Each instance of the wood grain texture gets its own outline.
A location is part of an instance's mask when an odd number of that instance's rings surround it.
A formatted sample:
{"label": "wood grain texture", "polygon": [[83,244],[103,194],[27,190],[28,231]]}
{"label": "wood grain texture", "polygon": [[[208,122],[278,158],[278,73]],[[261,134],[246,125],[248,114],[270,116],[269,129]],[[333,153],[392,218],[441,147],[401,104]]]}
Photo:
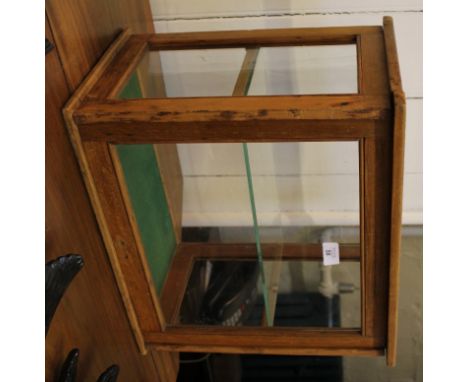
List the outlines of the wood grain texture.
{"label": "wood grain texture", "polygon": [[382,29],[377,33],[364,33],[359,36],[359,40],[358,47],[359,51],[358,58],[359,56],[360,93],[364,95],[369,95],[373,96],[384,95],[388,97],[389,93],[388,77],[386,68],[385,51]]}
{"label": "wood grain texture", "polygon": [[154,29],[151,15],[151,11],[148,1],[112,0],[46,0],[45,7],[51,26],[69,88],[72,92],[78,87],[84,77],[92,68],[99,58],[123,29],[128,28],[137,33],[153,33]]}
{"label": "wood grain texture", "polygon": [[141,38],[149,42],[150,49],[155,50],[168,50],[198,48],[201,46],[212,48],[247,47],[270,46],[314,45],[353,44],[356,40],[356,36],[361,33],[370,33],[381,30],[381,27],[369,26],[361,27],[340,27],[316,28],[261,29],[249,30],[179,33],[167,33],[156,35],[140,35]]}
{"label": "wood grain texture", "polygon": [[145,355],[146,349],[137,318],[129,295],[127,286],[122,276],[122,272],[118,262],[116,262],[115,248],[108,230],[106,230],[104,215],[100,205],[97,191],[94,183],[89,175],[91,173],[86,156],[77,127],[74,123],[73,118],[74,111],[84,100],[87,94],[95,85],[100,77],[105,71],[119,51],[129,38],[129,31],[124,31],[120,35],[113,43],[83,81],[70,99],[64,107],[63,111],[71,141],[73,145],[84,179],[101,231],[107,251],[110,256],[111,262],[122,297],[135,337],[137,343],[141,352]]}
{"label": "wood grain texture", "polygon": [[291,344],[286,347],[250,347],[230,345],[223,346],[219,345],[215,346],[211,345],[200,345],[194,343],[190,344],[165,344],[151,345],[152,348],[162,351],[166,351],[199,352],[204,353],[211,352],[216,353],[249,354],[278,355],[316,356],[379,356],[385,353],[384,348],[370,349],[340,348],[321,348],[317,347],[311,348],[305,348],[297,347]]}
{"label": "wood grain texture", "polygon": [[387,350],[387,364],[390,366],[396,366],[396,361],[398,318],[399,272],[400,263],[401,241],[401,225],[402,207],[404,160],[405,134],[406,106],[405,95],[402,88],[398,56],[396,45],[395,36],[392,17],[384,17],[384,32],[388,71],[390,82],[390,86],[393,96],[395,112],[393,126],[393,152],[392,175],[391,216],[392,221],[390,232],[389,290],[388,297],[388,328],[387,335],[388,339]]}
{"label": "wood grain texture", "polygon": [[372,123],[368,123],[365,119],[377,119],[385,117],[390,112],[388,98],[352,96],[280,96],[276,97],[245,97],[129,100],[110,100],[85,104],[74,113],[74,119],[79,127],[82,140],[97,140],[118,143],[215,142],[238,142],[334,140],[345,139],[349,140],[375,136],[381,133]]}
{"label": "wood grain texture", "polygon": [[227,347],[232,346],[237,348],[254,349],[260,352],[267,349],[282,348],[308,349],[312,352],[314,348],[342,349],[378,349],[384,347],[385,343],[384,339],[373,337],[363,337],[358,329],[335,329],[331,330],[322,328],[300,327],[291,328],[279,327],[244,327],[205,326],[199,325],[181,325],[179,326],[168,326],[164,332],[150,332],[144,333],[145,339],[149,345],[192,345],[194,349],[198,346]]}
{"label": "wood grain texture", "polygon": [[178,123],[217,122],[270,121],[325,120],[370,119],[375,120],[384,118],[388,114],[390,107],[388,97],[384,97],[352,95],[300,95],[296,96],[285,96],[213,97],[125,100],[108,100],[86,104],[79,108],[75,113],[75,120],[80,125],[85,125],[116,122],[124,124],[128,122]]}
{"label": "wood grain texture", "polygon": [[[83,144],[83,149],[88,166],[90,180],[93,184],[95,191],[91,196],[101,229],[119,286],[130,317],[134,316],[132,323],[137,337],[143,328],[153,328],[153,330],[161,330],[164,326],[164,320],[162,316],[157,314],[159,310],[158,302],[154,300],[154,290],[150,286],[152,280],[147,279],[146,268],[139,253],[137,245],[119,185],[119,179],[116,173],[108,145],[104,143],[88,142]],[[147,352],[145,347],[142,351]]]}
{"label": "wood grain texture", "polygon": [[117,98],[127,82],[130,76],[135,70],[140,61],[147,50],[147,44],[130,36],[123,47],[115,56],[111,66],[107,67],[97,83],[95,85],[88,93],[86,98],[89,100],[94,99]]}
{"label": "wood grain texture", "polygon": [[250,84],[254,71],[256,62],[259,52],[259,48],[251,48],[246,50],[245,56],[232,93],[233,96],[240,96],[247,95]]}
{"label": "wood grain texture", "polygon": [[[52,381],[56,379],[63,361],[70,350],[75,347],[79,348],[83,356],[80,360],[77,378],[81,380],[96,380],[100,373],[113,363],[119,364],[121,380],[159,381],[152,359],[140,355],[134,341],[125,311],[86,191],[63,120],[61,109],[70,95],[70,91],[55,49],[45,57],[46,120],[45,125],[45,163],[46,167],[45,182],[46,186],[45,195],[46,235],[45,252],[47,262],[70,252],[79,253],[84,257],[85,266],[67,290],[58,307],[46,339],[45,354],[45,381]],[[46,37],[55,43],[49,28],[46,19]]]}
{"label": "wood grain texture", "polygon": [[[84,353],[93,354],[93,358],[86,358],[81,361],[82,379],[93,380],[110,364],[117,363],[121,366],[120,377],[125,380],[160,381],[153,361],[138,354],[128,321],[93,214],[61,116],[61,110],[67,99],[117,36],[127,27],[140,32],[154,32],[149,1],[107,0],[62,1],[46,0],[47,28],[46,34],[56,47],[55,68],[47,71],[46,83],[55,85],[46,94],[46,110],[49,106],[51,111],[46,113],[46,126],[54,126],[49,135],[46,127],[46,149],[52,153],[46,163],[46,190],[53,190],[46,209],[46,247],[50,246],[50,241],[59,243],[52,253],[46,252],[46,257],[50,259],[71,251],[84,255],[87,269],[82,274],[83,281],[76,284],[76,289],[71,289],[70,296],[65,298],[68,309],[56,315],[56,325],[62,330],[49,335],[46,347],[46,368],[51,381],[53,372],[61,365],[65,352],[77,345]],[[67,95],[60,94],[60,86],[67,87]],[[178,361],[174,358],[173,365],[176,371]]]}
{"label": "wood grain texture", "polygon": [[[267,352],[291,351],[295,354],[316,354],[324,349],[336,349],[379,354],[386,345],[388,332],[396,328],[396,316],[387,316],[394,297],[389,296],[389,279],[398,276],[398,262],[389,265],[390,252],[397,255],[395,234],[401,221],[401,164],[399,157],[402,147],[401,124],[404,108],[396,95],[399,76],[393,68],[387,73],[385,65],[392,67],[397,60],[387,51],[392,44],[381,27],[356,27],[281,31],[244,31],[170,36],[142,35],[132,37],[132,41],[149,42],[151,48],[160,48],[168,44],[171,48],[239,46],[315,44],[357,42],[360,94],[356,95],[192,98],[123,100],[105,99],[78,105],[66,115],[77,141],[84,149],[79,155],[88,166],[84,171],[91,181],[91,195],[97,210],[111,256],[119,265],[114,267],[127,290],[131,315],[137,323],[139,340],[160,349],[201,351],[211,349],[222,351]],[[361,209],[361,247],[355,247],[352,256],[362,261],[363,328],[354,330],[313,328],[217,327],[177,325],[165,326],[157,302],[151,301],[159,315],[154,316],[144,283],[144,270],[137,266],[136,245],[132,242],[131,225],[126,216],[124,203],[120,199],[118,182],[107,148],[109,144],[136,143],[321,141],[355,140],[360,142],[360,167]],[[200,257],[229,258],[229,248],[222,246],[202,246],[179,244],[179,250],[192,252],[184,259],[176,257],[162,297],[162,310],[174,325],[195,254],[199,250]],[[248,54],[235,91],[246,90],[255,58],[253,54]],[[320,253],[317,248],[294,248],[290,258]],[[129,72],[118,60],[109,65],[109,74],[116,67],[120,82]],[[232,258],[239,258],[242,244],[231,248]],[[255,258],[252,245],[243,252],[246,258]],[[131,54],[123,55],[128,65],[134,65]],[[271,252],[277,259],[278,247],[271,247]],[[394,119],[399,122],[398,129],[393,129]],[[287,252],[287,246],[282,245],[283,257]],[[125,253],[130,253],[135,259],[127,259]],[[154,359],[162,360],[165,356],[159,355]],[[394,98],[388,93],[391,88]]]}

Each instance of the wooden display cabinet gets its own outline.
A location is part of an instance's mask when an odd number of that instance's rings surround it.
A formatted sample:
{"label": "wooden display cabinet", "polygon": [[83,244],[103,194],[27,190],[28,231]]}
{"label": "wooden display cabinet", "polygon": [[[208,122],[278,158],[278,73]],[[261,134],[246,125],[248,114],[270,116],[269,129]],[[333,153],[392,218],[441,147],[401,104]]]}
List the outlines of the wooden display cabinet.
{"label": "wooden display cabinet", "polygon": [[[401,226],[405,101],[401,85],[392,19],[385,16],[383,26],[373,26],[156,34],[133,34],[125,30],[108,49],[65,107],[64,114],[135,337],[142,352],[152,349],[174,351],[310,355],[386,355],[389,366],[396,362],[397,305]],[[292,240],[289,226],[317,226],[315,215],[308,210],[298,218],[291,211],[298,188],[287,185],[292,172],[277,169],[291,165],[289,158],[268,165],[265,152],[286,142],[293,143],[304,166],[326,150],[351,156],[349,161],[337,162],[337,166],[354,166],[349,183],[323,184],[301,182],[304,208],[314,203],[314,197],[328,197],[345,211],[348,198],[357,206],[358,241],[339,241],[342,275],[355,272],[359,286],[346,319],[322,324],[297,325],[276,320],[275,307],[284,284],[283,270],[297,268],[308,279],[313,272],[323,272],[321,240]],[[226,165],[243,185],[222,191],[233,215],[241,217],[239,202],[251,208],[250,239],[235,242],[228,227],[213,221],[213,216],[197,221],[196,212],[192,226],[211,226],[217,237],[188,242],[182,233],[185,199],[189,206],[194,192],[185,191],[179,155],[184,152],[186,162],[207,144],[218,157],[209,160]],[[223,321],[222,314],[227,305],[207,307],[219,296],[206,297],[217,275],[227,301],[234,293],[221,282],[226,277],[242,296],[243,305]],[[177,63],[193,63],[202,49],[215,59],[177,78]],[[272,188],[277,198],[290,197],[279,206],[278,218],[262,213],[262,202],[270,200]],[[198,188],[201,196],[216,204],[213,184]],[[319,70],[330,60],[335,60],[337,72],[328,77]],[[258,162],[274,174],[262,180],[256,172]],[[264,237],[262,233],[279,226],[280,235]],[[300,290],[302,297],[313,292],[309,285]],[[341,78],[347,72],[355,75],[350,83]],[[351,53],[351,73],[344,67]],[[245,217],[236,223],[245,227]],[[239,191],[244,194],[237,198],[232,195]],[[194,80],[190,90],[184,85]],[[309,299],[305,308],[313,309]],[[331,295],[322,300],[331,303]],[[305,72],[297,73],[298,64]]]}

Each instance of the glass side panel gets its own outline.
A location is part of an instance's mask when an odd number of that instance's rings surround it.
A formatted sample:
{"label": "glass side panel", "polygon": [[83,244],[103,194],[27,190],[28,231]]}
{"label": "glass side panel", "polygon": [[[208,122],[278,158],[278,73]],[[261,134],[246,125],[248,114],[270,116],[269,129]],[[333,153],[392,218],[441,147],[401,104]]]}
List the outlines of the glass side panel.
{"label": "glass side panel", "polygon": [[320,94],[350,94],[358,92],[357,50],[354,44],[348,45],[276,47],[265,47],[260,49],[257,59],[248,95],[277,95]]}
{"label": "glass side panel", "polygon": [[[252,77],[249,91],[244,94],[249,95],[343,94],[358,93],[358,77],[356,44],[348,45],[267,47],[249,50],[253,55],[253,65],[248,65]],[[251,60],[252,56],[246,57],[246,48],[231,48],[229,49],[214,49],[151,51],[144,55],[135,72],[141,83],[141,94],[131,94],[128,98],[190,97],[231,96],[238,77],[245,60]]]}
{"label": "glass side panel", "polygon": [[[176,242],[172,221],[157,158],[152,144],[144,145],[116,145],[117,152],[124,178],[125,186],[128,193],[148,263],[157,292],[161,292],[175,250]],[[122,99],[132,98],[141,96],[142,92],[137,76],[134,74],[120,95]]]}
{"label": "glass side panel", "polygon": [[[288,260],[278,261],[264,260],[264,267],[271,276],[268,283],[270,313],[273,319],[269,326],[299,327],[348,328],[359,328],[361,324],[360,283],[360,263],[351,261],[331,266],[322,266],[320,261],[302,260]],[[181,324],[233,326],[267,326],[265,306],[260,278],[260,267],[256,261],[224,260],[218,258],[214,260],[202,259],[195,261],[180,311],[179,320]]]}

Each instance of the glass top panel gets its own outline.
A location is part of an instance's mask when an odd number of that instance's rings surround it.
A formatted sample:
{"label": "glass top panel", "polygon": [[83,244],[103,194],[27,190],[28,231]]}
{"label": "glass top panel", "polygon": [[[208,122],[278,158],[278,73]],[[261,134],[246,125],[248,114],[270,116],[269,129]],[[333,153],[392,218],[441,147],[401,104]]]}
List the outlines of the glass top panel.
{"label": "glass top panel", "polygon": [[314,94],[347,94],[358,93],[357,53],[355,44],[348,45],[268,47],[262,47],[248,50],[244,48],[153,51],[145,53],[134,74],[139,78],[142,91],[141,95],[133,94],[126,98],[194,97],[223,96],[227,97],[233,95],[234,88],[239,76],[251,77],[250,88],[237,95],[285,95]]}
{"label": "glass top panel", "polygon": [[248,95],[289,95],[312,94],[350,94],[358,92],[357,50],[355,45],[348,45],[272,47],[260,48]]}

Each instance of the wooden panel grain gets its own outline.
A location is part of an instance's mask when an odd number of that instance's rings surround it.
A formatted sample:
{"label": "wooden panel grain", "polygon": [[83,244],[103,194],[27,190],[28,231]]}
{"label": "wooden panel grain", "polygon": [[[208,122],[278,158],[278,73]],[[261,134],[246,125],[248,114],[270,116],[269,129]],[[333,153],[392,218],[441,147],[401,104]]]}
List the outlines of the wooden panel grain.
{"label": "wooden panel grain", "polygon": [[360,90],[361,94],[370,95],[389,95],[388,77],[385,62],[385,53],[383,31],[381,28],[378,32],[370,33],[364,33],[359,36],[358,50],[360,70]]}
{"label": "wooden panel grain", "polygon": [[398,318],[399,272],[400,262],[401,240],[401,229],[403,202],[403,185],[404,161],[406,106],[405,95],[402,88],[398,56],[392,17],[384,17],[384,33],[388,72],[390,81],[390,85],[393,95],[395,113],[393,121],[393,147],[391,212],[390,244],[389,281],[388,303],[387,360],[388,366],[395,366],[396,362],[396,352],[397,340]]}
{"label": "wooden panel grain", "polygon": [[154,332],[144,332],[145,339],[149,345],[178,345],[192,346],[194,351],[199,346],[227,347],[232,346],[237,348],[254,349],[258,351],[277,348],[285,349],[291,348],[311,351],[315,348],[342,349],[378,349],[384,346],[384,339],[375,337],[363,337],[358,329],[330,329],[303,327],[292,328],[276,327],[251,327],[245,326],[239,327],[188,325],[168,326],[164,333]]}
{"label": "wooden panel grain", "polygon": [[113,267],[137,340],[144,346],[144,341],[139,340],[140,332],[146,328],[152,328],[159,331],[164,325],[162,314],[158,313],[159,305],[151,287],[152,281],[147,278],[148,274],[144,265],[143,257],[139,251],[125,206],[125,202],[120,190],[118,177],[107,144],[92,142],[83,143],[83,149],[88,166],[90,180],[94,190],[91,197]]}
{"label": "wooden panel grain", "polygon": [[[81,359],[83,380],[94,380],[111,363],[118,363],[121,368],[120,377],[125,380],[160,381],[151,357],[143,357],[138,354],[125,311],[98,230],[70,143],[60,115],[66,100],[102,56],[104,52],[123,29],[129,27],[134,31],[147,33],[154,31],[148,0],[131,1],[127,0],[103,0],[65,1],[47,0],[45,5],[47,17],[47,37],[54,42],[58,55],[54,70],[46,70],[50,79],[59,75],[70,92],[51,107],[52,112],[46,114],[46,125],[55,125],[49,136],[46,131],[46,145],[53,153],[46,165],[46,189],[55,191],[46,208],[46,213],[50,217],[46,224],[46,248],[57,241],[64,244],[54,249],[53,255],[46,253],[48,259],[73,251],[84,255],[86,265],[82,275],[87,275],[70,296],[69,305],[74,308],[56,316],[65,339],[61,338],[59,332],[53,340],[50,333],[46,352],[53,355],[46,359],[47,370],[57,371],[68,347],[79,346],[84,354],[93,354],[93,358]],[[46,106],[60,91],[54,88],[46,94]],[[177,360],[173,358],[174,371],[178,368]],[[83,296],[90,296],[86,302],[80,302]],[[61,169],[59,175],[51,169]],[[74,219],[74,212],[79,214]],[[84,309],[76,308],[77,304]]]}
{"label": "wooden panel grain", "polygon": [[369,119],[379,119],[388,115],[390,104],[386,97],[344,96],[288,96],[266,97],[235,97],[167,99],[121,100],[109,100],[82,105],[74,114],[74,119],[79,127],[82,139],[120,143],[206,142],[305,141],[312,139],[323,140],[358,139],[362,137],[376,136],[382,133],[365,120]]}
{"label": "wooden panel grain", "polygon": [[382,339],[386,338],[387,317],[388,285],[389,247],[390,241],[389,229],[390,225],[391,187],[391,161],[392,157],[391,146],[391,119],[375,122],[387,130],[387,137],[381,137],[374,139],[365,139],[363,145],[363,157],[365,174],[363,184],[365,197],[364,202],[364,244],[365,248],[364,261],[364,277],[362,281],[365,293],[365,298],[368,302],[365,307],[365,336],[374,336]]}
{"label": "wooden panel grain", "polygon": [[88,93],[86,98],[89,100],[94,99],[116,98],[122,90],[139,63],[146,51],[146,43],[143,42],[130,36],[126,43],[118,53],[111,64],[103,73],[96,84]]}
{"label": "wooden panel grain", "polygon": [[[178,252],[179,256],[187,256],[194,253],[200,258],[209,259],[254,259],[257,257],[255,244],[251,243],[181,243],[178,248]],[[321,261],[323,257],[321,244],[311,243],[304,244],[290,243],[262,243],[262,249],[264,260],[276,260],[280,259],[284,261],[297,260]],[[340,246],[340,259],[343,261],[360,261],[360,244],[348,244],[342,243]]]}
{"label": "wooden panel grain", "polygon": [[45,5],[57,47],[60,52],[60,57],[68,84],[72,91],[76,89],[84,77],[91,69],[122,29],[129,28],[134,32],[149,33],[154,32],[150,7],[148,1],[115,0],[46,0]]}
{"label": "wooden panel grain", "polygon": [[[77,376],[78,380],[95,380],[109,366],[114,363],[120,365],[120,376],[121,380],[159,381],[152,358],[140,355],[134,341],[124,308],[86,191],[63,120],[61,109],[71,94],[55,49],[45,57],[46,120],[45,125],[45,181],[46,187],[45,194],[46,236],[45,250],[46,262],[68,253],[78,253],[84,258],[85,266],[70,285],[60,303],[53,319],[46,339],[45,358],[45,381],[51,381],[57,378],[61,365],[71,348],[79,348],[81,353]],[[55,43],[49,28],[46,19],[46,37]]]}
{"label": "wooden panel grain", "polygon": [[255,121],[280,121],[341,120],[360,120],[369,119],[374,120],[381,119],[387,116],[391,106],[388,97],[352,95],[288,95],[284,96],[256,96],[178,98],[152,99],[105,100],[82,105],[74,114],[75,121],[80,125],[89,125],[103,123],[125,124],[130,122],[136,124],[141,122],[166,123],[219,123]]}
{"label": "wooden panel grain", "polygon": [[312,45],[350,44],[356,42],[356,35],[368,32],[375,32],[382,29],[380,27],[370,26],[362,26],[357,27],[302,28],[272,29],[241,30],[182,33],[169,33],[150,35],[141,35],[140,37],[149,43],[150,49],[157,50],[172,50],[177,49],[206,48],[248,47],[271,46]]}
{"label": "wooden panel grain", "polygon": [[358,349],[354,348],[322,348],[318,347],[310,348],[303,348],[290,345],[286,347],[249,347],[233,345],[207,345],[191,343],[192,344],[165,344],[151,345],[152,348],[161,351],[176,352],[174,351],[189,352],[237,354],[287,355],[306,356],[336,356],[340,357],[345,356],[379,356],[385,353],[383,348]]}

